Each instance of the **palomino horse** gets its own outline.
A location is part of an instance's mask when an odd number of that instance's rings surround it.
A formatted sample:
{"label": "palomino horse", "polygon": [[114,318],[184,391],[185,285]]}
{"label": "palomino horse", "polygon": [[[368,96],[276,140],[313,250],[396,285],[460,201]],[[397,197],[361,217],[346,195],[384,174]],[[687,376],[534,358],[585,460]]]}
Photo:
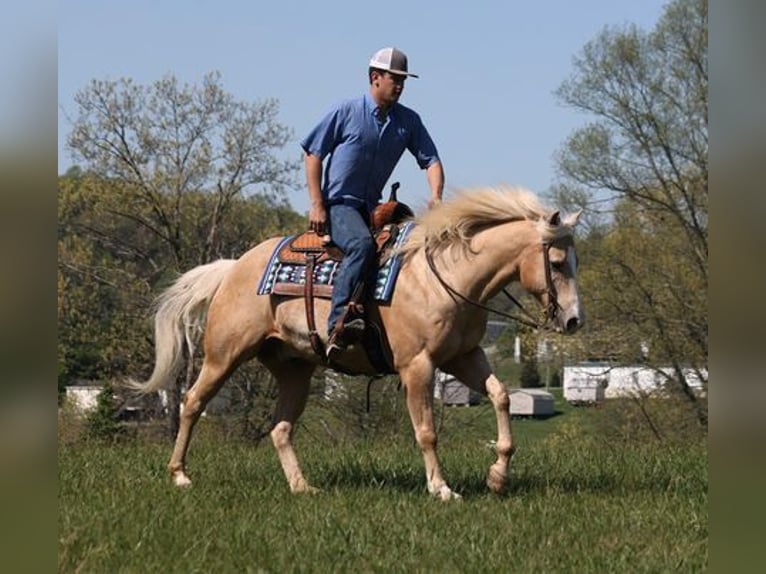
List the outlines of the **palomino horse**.
{"label": "palomino horse", "polygon": [[[402,265],[390,303],[368,309],[384,327],[391,351],[394,370],[400,375],[416,440],[423,454],[428,493],[444,500],[459,497],[444,480],[437,455],[433,413],[434,372],[437,367],[490,398],[497,420],[496,460],[489,469],[487,485],[495,493],[504,490],[513,449],[508,392],[494,374],[480,345],[489,315],[486,302],[515,280],[548,311],[547,328],[571,334],[585,322],[577,287],[573,229],[580,214],[563,217],[544,208],[535,195],[523,189],[502,188],[463,191],[420,216],[412,233],[400,250]],[[148,382],[132,384],[143,392],[152,392],[172,384],[182,365],[185,344],[190,350],[204,331],[204,361],[197,380],[185,395],[179,430],[168,467],[176,486],[192,484],[184,467],[192,430],[203,409],[238,365],[256,356],[274,375],[279,393],[271,436],[291,491],[298,493],[315,491],[303,475],[292,444],[292,434],[308,398],[311,374],[324,360],[310,347],[304,299],[256,294],[256,286],[279,239],[275,237],[253,248],[237,260],[221,260],[189,270],[159,297],[156,318],[156,365]],[[349,372],[373,373],[362,349],[348,348],[343,367]],[[329,309],[327,300],[316,300],[317,323],[324,326]]]}

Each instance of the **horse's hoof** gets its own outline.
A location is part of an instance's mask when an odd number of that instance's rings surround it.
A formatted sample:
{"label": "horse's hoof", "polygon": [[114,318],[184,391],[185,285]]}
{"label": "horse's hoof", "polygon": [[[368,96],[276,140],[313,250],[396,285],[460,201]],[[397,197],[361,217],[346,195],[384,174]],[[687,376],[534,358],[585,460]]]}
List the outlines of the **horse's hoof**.
{"label": "horse's hoof", "polygon": [[291,488],[292,494],[307,494],[312,495],[320,493],[321,489],[312,486],[305,482],[302,482]]}
{"label": "horse's hoof", "polygon": [[321,492],[321,489],[311,486],[306,486],[305,488],[297,490],[294,491],[295,494],[302,494],[313,495],[317,494]]}
{"label": "horse's hoof", "polygon": [[496,494],[502,494],[505,490],[507,482],[507,475],[491,468],[486,482],[487,485],[490,490],[491,491]]}
{"label": "horse's hoof", "polygon": [[432,495],[438,498],[443,501],[454,500],[461,500],[463,496],[453,491],[445,484],[440,487],[431,493]]}
{"label": "horse's hoof", "polygon": [[504,493],[506,489],[504,480],[503,482],[494,481],[489,479],[487,481],[487,485],[489,489],[492,493],[500,495]]}
{"label": "horse's hoof", "polygon": [[459,501],[462,500],[462,496],[456,492],[449,490],[448,489],[448,494],[444,495],[443,493],[440,499],[444,501],[449,500],[455,500]]}
{"label": "horse's hoof", "polygon": [[178,472],[173,473],[172,479],[175,486],[180,487],[190,487],[192,483],[189,477],[185,473],[181,471],[176,471]]}

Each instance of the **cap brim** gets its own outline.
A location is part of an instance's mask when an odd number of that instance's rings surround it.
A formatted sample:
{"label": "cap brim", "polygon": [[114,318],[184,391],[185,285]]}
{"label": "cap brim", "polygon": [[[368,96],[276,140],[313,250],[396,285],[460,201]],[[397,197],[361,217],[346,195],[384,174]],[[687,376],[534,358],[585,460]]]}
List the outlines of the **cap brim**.
{"label": "cap brim", "polygon": [[396,70],[385,70],[392,74],[396,75],[412,77],[417,78],[419,78],[419,75],[412,73]]}

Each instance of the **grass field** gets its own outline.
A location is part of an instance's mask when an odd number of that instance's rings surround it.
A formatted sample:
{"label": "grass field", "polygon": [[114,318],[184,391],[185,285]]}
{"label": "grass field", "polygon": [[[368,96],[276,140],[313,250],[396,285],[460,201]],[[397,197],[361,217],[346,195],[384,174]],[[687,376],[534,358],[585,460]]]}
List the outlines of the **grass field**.
{"label": "grass field", "polygon": [[355,439],[323,432],[312,402],[295,441],[308,479],[323,491],[315,496],[291,496],[270,443],[248,444],[240,440],[223,441],[214,421],[202,420],[190,452],[190,470],[194,485],[185,491],[172,487],[164,468],[172,445],[162,440],[134,439],[111,445],[81,440],[58,440],[59,525],[58,558],[60,572],[700,572],[708,564],[707,450],[703,440],[673,446],[642,442],[620,446],[606,442],[591,423],[595,409],[572,410],[559,402],[561,414],[547,420],[514,420],[514,433],[519,449],[512,464],[510,492],[502,496],[491,495],[484,485],[485,474],[494,457],[487,443],[495,438],[494,418],[488,406],[449,408],[441,414],[440,454],[448,483],[465,497],[462,501],[445,503],[427,497],[421,457],[409,431],[372,433]]}

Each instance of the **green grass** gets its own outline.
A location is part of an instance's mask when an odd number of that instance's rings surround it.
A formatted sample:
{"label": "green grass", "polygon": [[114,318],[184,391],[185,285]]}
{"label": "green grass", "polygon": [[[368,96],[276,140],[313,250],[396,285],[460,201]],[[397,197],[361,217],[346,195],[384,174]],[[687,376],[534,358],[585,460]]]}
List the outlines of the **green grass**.
{"label": "green grass", "polygon": [[610,446],[588,431],[587,421],[595,412],[561,406],[562,414],[545,421],[513,421],[519,451],[513,462],[511,488],[505,496],[490,495],[483,482],[494,455],[485,443],[494,438],[494,418],[488,406],[445,409],[439,451],[448,483],[465,497],[459,503],[443,503],[426,496],[422,460],[409,432],[333,442],[322,435],[310,404],[306,423],[297,432],[296,443],[306,476],[323,491],[316,496],[292,496],[288,491],[274,451],[266,440],[256,447],[239,441],[222,441],[212,422],[202,420],[188,458],[194,485],[185,491],[172,487],[165,471],[170,444],[141,440],[110,446],[76,440],[59,442],[59,570],[63,572],[613,572],[703,571],[707,565],[707,451],[703,442],[679,448],[636,444],[629,448]]}

